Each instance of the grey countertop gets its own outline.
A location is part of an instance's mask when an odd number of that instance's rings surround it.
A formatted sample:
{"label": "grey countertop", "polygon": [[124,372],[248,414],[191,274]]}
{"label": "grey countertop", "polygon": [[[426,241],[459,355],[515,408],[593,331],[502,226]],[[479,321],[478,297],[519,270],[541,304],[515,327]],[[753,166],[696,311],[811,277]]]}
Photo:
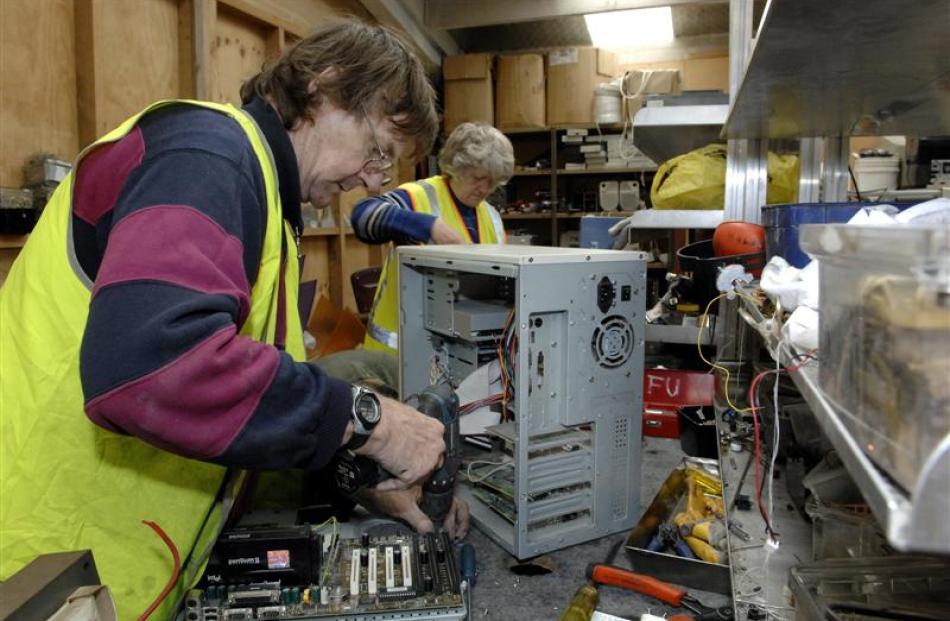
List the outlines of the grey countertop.
{"label": "grey countertop", "polygon": [[[585,581],[585,570],[589,563],[604,562],[612,547],[626,538],[626,532],[550,553],[547,557],[555,566],[554,571],[545,575],[523,576],[509,570],[515,559],[474,527],[467,539],[476,548],[479,576],[473,592],[473,621],[488,619],[511,621],[544,621],[557,620],[574,593]],[[684,456],[677,441],[655,438],[644,438],[641,476],[641,510],[649,505],[662,483]],[[601,587],[599,611],[628,619],[638,619],[644,612],[662,616],[689,611],[672,608],[654,599],[614,587]],[[731,603],[724,595],[692,589],[691,593],[706,606],[721,606]],[[618,566],[632,568],[626,553],[621,549],[614,562]]]}

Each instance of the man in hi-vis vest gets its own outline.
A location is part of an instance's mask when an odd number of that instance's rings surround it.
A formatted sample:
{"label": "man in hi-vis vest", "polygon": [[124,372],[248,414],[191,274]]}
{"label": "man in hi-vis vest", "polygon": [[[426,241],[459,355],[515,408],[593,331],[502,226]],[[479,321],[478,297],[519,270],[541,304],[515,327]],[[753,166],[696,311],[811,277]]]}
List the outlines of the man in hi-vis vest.
{"label": "man in hi-vis vest", "polygon": [[103,582],[111,587],[122,620],[141,614],[173,574],[170,551],[141,521],[157,522],[182,553],[181,577],[154,617],[166,619],[197,577],[248,470],[319,469],[344,445],[379,462],[395,476],[383,484],[392,494],[409,496],[439,462],[444,449],[442,425],[404,405],[330,378],[306,362],[297,302],[299,272],[296,241],[302,229],[301,201],[323,207],[339,192],[361,186],[378,191],[396,158],[429,153],[438,128],[433,90],[417,57],[389,30],[352,20],[330,23],[294,45],[242,87],[243,108],[205,102],[166,101],[153,104],[86,148],[56,191],[0,290],[0,579],[5,579],[41,553],[91,548]]}
{"label": "man in hi-vis vest", "polygon": [[[481,123],[463,123],[456,127],[449,136],[439,156],[439,164],[443,174],[414,182],[405,183],[390,192],[363,200],[354,208],[351,220],[358,239],[368,243],[412,244],[416,243],[459,244],[470,243],[493,244],[505,242],[505,233],[501,217],[494,207],[485,201],[488,196],[512,177],[514,163],[513,148],[507,137],[492,126]],[[384,265],[369,320],[364,345],[366,349],[393,353],[398,353],[398,266],[394,260],[387,260]]]}

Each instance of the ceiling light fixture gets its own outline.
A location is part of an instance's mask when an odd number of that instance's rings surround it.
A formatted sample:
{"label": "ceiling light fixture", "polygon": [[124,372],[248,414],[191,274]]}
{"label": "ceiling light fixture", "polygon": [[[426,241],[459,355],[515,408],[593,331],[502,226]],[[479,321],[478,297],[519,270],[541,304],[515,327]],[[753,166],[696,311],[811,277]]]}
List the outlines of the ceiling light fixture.
{"label": "ceiling light fixture", "polygon": [[671,6],[607,12],[584,15],[589,34],[593,45],[599,47],[617,49],[635,48],[655,46],[671,42],[674,38]]}

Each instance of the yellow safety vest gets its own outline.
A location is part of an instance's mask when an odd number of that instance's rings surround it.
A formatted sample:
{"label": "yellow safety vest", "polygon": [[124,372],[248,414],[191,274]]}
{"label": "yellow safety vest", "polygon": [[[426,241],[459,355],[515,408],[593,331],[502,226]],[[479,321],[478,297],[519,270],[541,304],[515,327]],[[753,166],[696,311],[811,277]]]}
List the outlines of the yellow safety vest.
{"label": "yellow safety vest", "polygon": [[[398,265],[391,251],[385,262],[368,322],[363,348],[373,350],[387,351],[394,354],[398,353]],[[440,217],[450,226],[461,234],[468,244],[474,243],[450,192],[448,182],[444,176],[438,175],[426,179],[402,184],[399,188],[408,191],[414,211]],[[502,219],[496,210],[483,200],[476,208],[479,243],[484,244],[505,243],[505,233]]]}
{"label": "yellow safety vest", "polygon": [[[168,619],[201,570],[231,505],[244,473],[162,451],[134,437],[119,435],[99,427],[86,418],[79,369],[79,350],[87,319],[92,285],[76,262],[71,235],[73,173],[57,188],[0,290],[0,468],[3,472],[0,499],[0,579],[6,579],[39,554],[91,548],[102,581],[111,588],[121,619],[135,619],[158,594],[172,573],[172,558],[162,541],[140,521],[153,520],[163,528],[180,549],[182,560],[182,577],[153,618]],[[293,232],[282,216],[275,165],[265,139],[252,118],[234,106],[194,101],[161,101],[150,106],[84,150],[77,159],[73,171],[95,146],[116,141],[128,134],[145,114],[171,104],[195,105],[226,114],[243,128],[259,160],[265,184],[267,217],[260,269],[252,290],[250,314],[239,333],[263,342],[274,343],[277,327],[279,281],[283,255],[286,308],[286,352],[301,361],[305,354],[296,300],[299,276]]]}

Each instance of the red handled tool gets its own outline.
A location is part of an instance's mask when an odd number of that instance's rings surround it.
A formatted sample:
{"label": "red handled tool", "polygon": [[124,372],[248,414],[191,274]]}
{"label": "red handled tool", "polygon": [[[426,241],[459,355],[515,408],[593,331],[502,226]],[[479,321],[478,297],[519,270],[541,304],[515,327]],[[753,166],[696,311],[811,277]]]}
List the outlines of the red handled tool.
{"label": "red handled tool", "polygon": [[587,569],[587,578],[596,585],[602,585],[613,586],[637,592],[654,598],[664,602],[674,607],[684,607],[693,613],[692,618],[696,621],[734,621],[734,609],[730,606],[715,608],[705,606],[682,589],[652,577],[637,573],[611,565],[601,564],[590,564]]}

